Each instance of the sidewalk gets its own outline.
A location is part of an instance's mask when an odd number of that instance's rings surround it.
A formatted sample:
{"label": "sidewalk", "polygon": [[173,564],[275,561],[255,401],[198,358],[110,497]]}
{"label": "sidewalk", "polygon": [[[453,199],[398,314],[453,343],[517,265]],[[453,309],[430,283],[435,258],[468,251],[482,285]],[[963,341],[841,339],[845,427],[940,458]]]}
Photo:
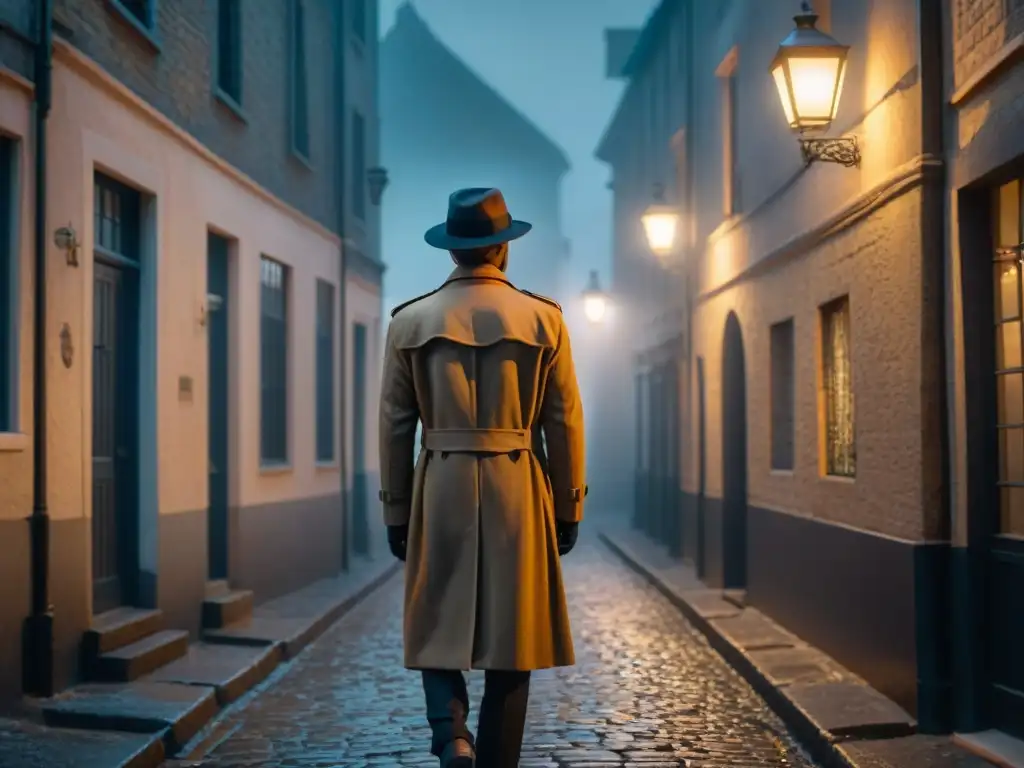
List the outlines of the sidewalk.
{"label": "sidewalk", "polygon": [[349,573],[315,582],[300,590],[257,606],[249,618],[224,628],[205,632],[200,642],[191,644],[187,655],[131,683],[83,683],[48,700],[29,702],[16,718],[0,719],[0,765],[21,768],[153,768],[176,754],[222,710],[268,677],[279,664],[295,655],[352,608],[400,570],[401,564],[382,554],[372,559],[357,559]]}
{"label": "sidewalk", "polygon": [[788,725],[813,758],[829,768],[991,768],[992,764],[957,746],[949,737],[916,734],[916,724],[910,715],[825,654],[800,640],[754,608],[744,607],[742,597],[709,589],[697,578],[692,567],[674,559],[644,535],[631,529],[627,523],[604,518],[600,523],[600,540],[662,593],[705,635],[710,643]]}

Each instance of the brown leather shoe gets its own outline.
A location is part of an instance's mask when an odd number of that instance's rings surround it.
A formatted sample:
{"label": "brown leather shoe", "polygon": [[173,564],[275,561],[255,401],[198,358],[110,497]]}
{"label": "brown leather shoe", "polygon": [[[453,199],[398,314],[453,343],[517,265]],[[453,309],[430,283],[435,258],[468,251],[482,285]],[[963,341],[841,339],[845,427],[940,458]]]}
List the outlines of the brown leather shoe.
{"label": "brown leather shoe", "polygon": [[475,752],[472,746],[467,740],[461,738],[457,738],[449,742],[441,757],[441,764],[442,768],[474,768],[475,762]]}

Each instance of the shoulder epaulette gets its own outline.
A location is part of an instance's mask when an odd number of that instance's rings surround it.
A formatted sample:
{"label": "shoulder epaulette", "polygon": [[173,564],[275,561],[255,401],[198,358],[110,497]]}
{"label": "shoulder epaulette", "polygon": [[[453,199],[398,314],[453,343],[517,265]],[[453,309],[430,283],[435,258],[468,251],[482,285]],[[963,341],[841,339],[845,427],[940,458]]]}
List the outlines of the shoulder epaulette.
{"label": "shoulder epaulette", "polygon": [[400,304],[393,309],[390,314],[392,318],[401,310],[413,304],[438,292],[442,286],[431,291],[411,299],[405,302]]}
{"label": "shoulder epaulette", "polygon": [[520,292],[532,297],[533,298],[546,303],[556,308],[560,312],[562,312],[562,308],[560,304],[554,300],[545,296],[531,292],[531,291],[521,288],[517,288]]}

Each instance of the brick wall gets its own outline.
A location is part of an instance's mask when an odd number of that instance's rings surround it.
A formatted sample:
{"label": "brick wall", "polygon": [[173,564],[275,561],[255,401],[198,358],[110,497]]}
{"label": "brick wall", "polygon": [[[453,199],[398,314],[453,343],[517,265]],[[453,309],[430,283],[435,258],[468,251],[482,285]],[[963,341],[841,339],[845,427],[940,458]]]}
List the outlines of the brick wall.
{"label": "brick wall", "polygon": [[1007,42],[1024,30],[1024,0],[951,0],[953,43],[953,71],[956,88],[961,85]]}
{"label": "brick wall", "polygon": [[[155,35],[159,50],[111,8],[110,0],[55,0],[55,19],[70,30],[71,42],[131,89],[219,155],[284,200],[333,230],[337,228],[333,131],[333,16],[334,0],[306,0],[307,68],[310,146],[309,166],[290,154],[288,60],[289,0],[243,0],[242,5],[243,71],[242,118],[213,97],[213,59],[216,30],[216,3],[205,0],[165,0],[159,3]],[[0,0],[0,10],[11,1]]]}

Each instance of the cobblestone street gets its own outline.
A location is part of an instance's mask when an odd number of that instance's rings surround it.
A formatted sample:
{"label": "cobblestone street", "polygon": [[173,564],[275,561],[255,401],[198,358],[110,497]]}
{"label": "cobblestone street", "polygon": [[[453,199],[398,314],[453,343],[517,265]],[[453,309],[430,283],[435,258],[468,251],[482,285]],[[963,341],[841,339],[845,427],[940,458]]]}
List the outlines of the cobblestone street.
{"label": "cobblestone street", "polygon": [[[535,674],[522,766],[596,766],[625,765],[742,768],[746,766],[811,766],[789,737],[780,721],[665,598],[589,536],[565,560],[577,655],[577,667]],[[428,753],[429,731],[424,720],[418,675],[401,668],[401,579],[399,575],[360,605],[244,704],[228,714],[215,730],[227,736],[205,756],[183,764],[220,768],[258,766],[305,766],[437,765]],[[481,695],[482,675],[472,675],[470,689],[474,707]]]}

